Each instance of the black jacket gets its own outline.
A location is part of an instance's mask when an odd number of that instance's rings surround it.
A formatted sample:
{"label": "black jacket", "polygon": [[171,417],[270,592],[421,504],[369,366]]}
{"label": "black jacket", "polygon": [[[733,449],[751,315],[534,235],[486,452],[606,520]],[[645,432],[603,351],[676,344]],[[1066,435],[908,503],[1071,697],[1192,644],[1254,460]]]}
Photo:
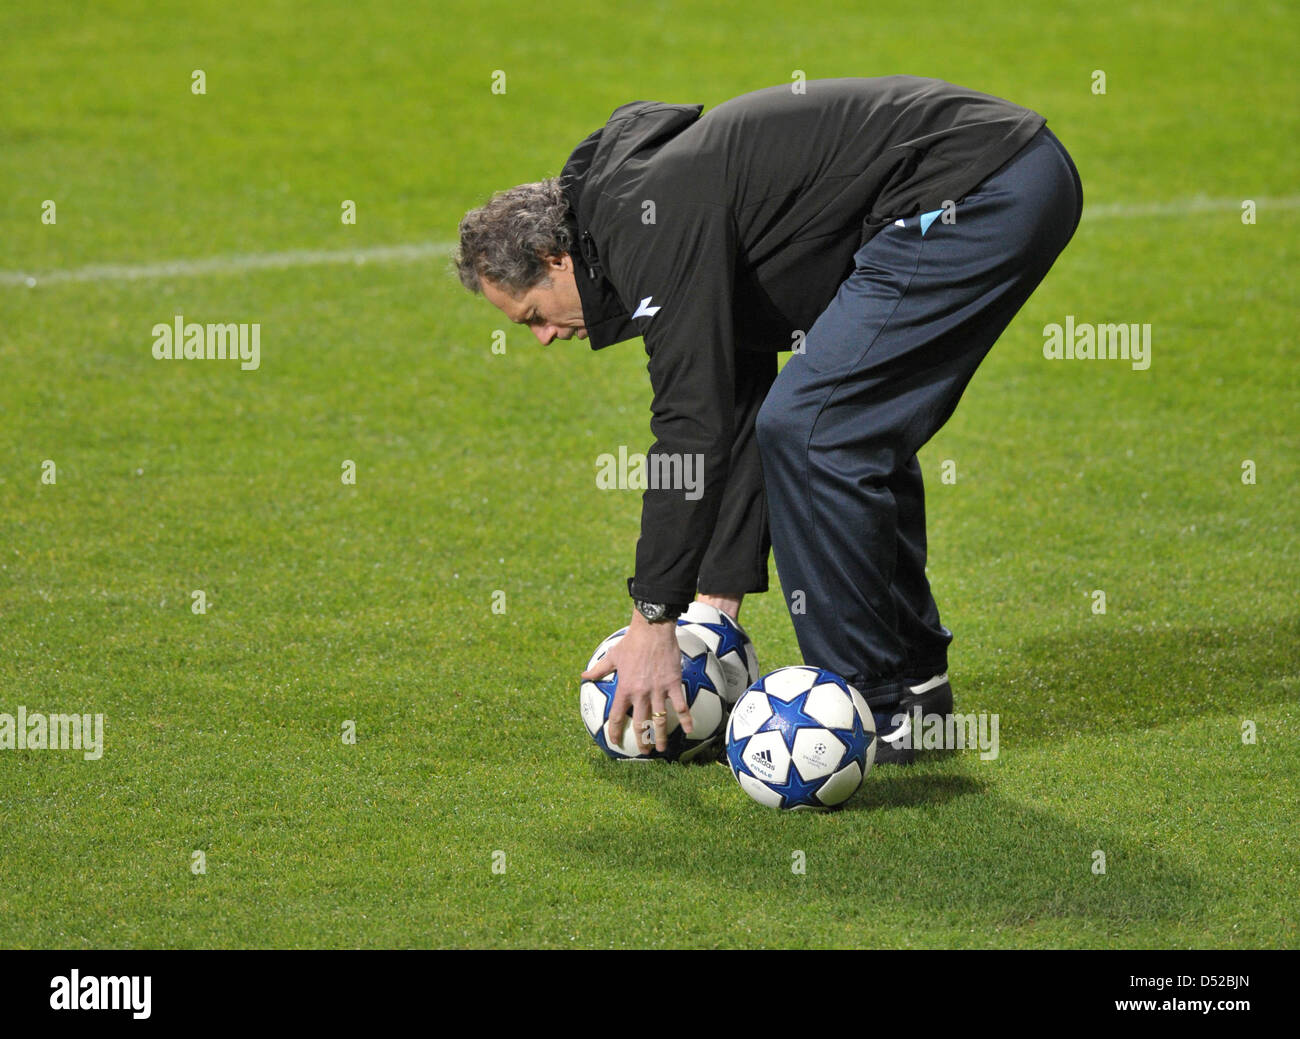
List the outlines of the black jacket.
{"label": "black jacket", "polygon": [[755,415],[776,373],[776,354],[809,329],[853,268],[853,253],[891,221],[956,202],[1013,157],[1046,122],[1040,115],[1011,103],[935,80],[895,75],[885,78],[808,81],[802,93],[791,85],[768,88],[727,101],[701,117],[702,106],[639,101],[623,105],[573,152],[560,176],[574,224],[577,283],[592,349],[643,335],[653,391],[649,468],[660,455],[703,458],[703,493],[693,500],[680,486],[645,491],[634,588],[637,598],[683,604],[696,594],[766,591],[769,542],[761,469],[753,431]]}

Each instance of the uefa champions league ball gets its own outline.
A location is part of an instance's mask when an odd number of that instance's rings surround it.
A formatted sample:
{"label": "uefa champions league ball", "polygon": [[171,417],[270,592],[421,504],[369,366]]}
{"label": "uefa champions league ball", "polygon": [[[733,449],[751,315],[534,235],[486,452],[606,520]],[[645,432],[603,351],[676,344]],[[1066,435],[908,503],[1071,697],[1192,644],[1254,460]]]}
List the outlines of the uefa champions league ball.
{"label": "uefa champions league ball", "polygon": [[781,809],[825,809],[842,804],[857,791],[875,758],[876,731],[871,710],[856,689],[834,673],[816,667],[794,666],[773,671],[752,684],[733,707],[726,733],[728,762],[741,787],[758,803]]}
{"label": "uefa champions league ball", "polygon": [[677,621],[678,625],[700,637],[717,658],[723,669],[726,680],[724,698],[728,707],[732,706],[740,696],[760,676],[759,662],[752,642],[739,623],[717,608],[695,600]]}
{"label": "uefa champions league ball", "polygon": [[[726,681],[721,664],[701,639],[682,626],[675,629],[681,657],[683,689],[695,731],[688,736],[681,728],[671,700],[666,704],[667,748],[663,753],[654,748],[647,754],[638,748],[630,710],[619,745],[610,746],[606,725],[617,690],[617,670],[597,681],[581,680],[580,711],[588,734],[608,756],[617,760],[664,760],[688,762],[719,743],[725,727],[726,707],[724,698]],[[622,628],[605,639],[597,648],[586,667],[589,671],[625,636],[627,629]]]}

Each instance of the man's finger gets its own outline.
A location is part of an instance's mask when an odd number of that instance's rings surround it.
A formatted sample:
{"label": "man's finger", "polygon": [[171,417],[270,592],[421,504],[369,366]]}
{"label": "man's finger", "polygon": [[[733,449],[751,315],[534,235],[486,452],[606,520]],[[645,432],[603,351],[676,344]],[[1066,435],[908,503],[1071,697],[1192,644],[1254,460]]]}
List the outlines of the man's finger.
{"label": "man's finger", "polygon": [[614,663],[609,653],[588,670],[581,673],[580,678],[584,680],[597,680],[604,677],[616,670]]}
{"label": "man's finger", "polygon": [[653,729],[649,724],[650,720],[648,716],[650,709],[649,698],[638,697],[633,705],[632,722],[637,741],[638,750],[647,754],[656,744],[653,737]]}
{"label": "man's finger", "polygon": [[693,732],[693,721],[691,717],[683,685],[678,685],[670,691],[669,696],[683,731],[688,735]]}
{"label": "man's finger", "polygon": [[667,711],[665,706],[666,700],[662,692],[655,691],[651,696],[653,732],[655,746],[660,752],[667,751],[667,732],[668,728]]}
{"label": "man's finger", "polygon": [[626,694],[617,690],[610,708],[608,725],[607,742],[612,747],[616,747],[621,744],[629,704],[629,699]]}

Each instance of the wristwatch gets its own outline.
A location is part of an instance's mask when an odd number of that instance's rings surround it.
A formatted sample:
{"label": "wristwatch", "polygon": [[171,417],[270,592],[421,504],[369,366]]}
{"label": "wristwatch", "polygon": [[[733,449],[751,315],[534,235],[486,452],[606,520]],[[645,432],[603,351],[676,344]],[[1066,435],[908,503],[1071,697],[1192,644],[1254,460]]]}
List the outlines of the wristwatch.
{"label": "wristwatch", "polygon": [[649,623],[656,623],[675,622],[680,615],[686,611],[688,604],[670,604],[650,602],[637,598],[632,589],[634,578],[630,577],[628,581],[628,589],[636,608]]}

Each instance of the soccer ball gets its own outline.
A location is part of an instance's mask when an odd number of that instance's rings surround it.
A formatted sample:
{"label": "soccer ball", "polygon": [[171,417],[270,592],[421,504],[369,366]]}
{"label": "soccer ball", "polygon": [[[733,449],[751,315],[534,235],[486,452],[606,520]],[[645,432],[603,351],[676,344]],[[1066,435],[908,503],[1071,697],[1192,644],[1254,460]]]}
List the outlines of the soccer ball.
{"label": "soccer ball", "polygon": [[[597,681],[582,680],[580,692],[580,709],[585,727],[595,742],[608,756],[617,760],[663,760],[690,761],[718,743],[724,731],[726,712],[724,697],[726,682],[721,664],[701,639],[680,626],[676,630],[682,665],[682,685],[695,730],[688,736],[680,727],[677,714],[670,700],[667,704],[667,749],[663,752],[653,749],[648,753],[640,752],[629,710],[621,742],[613,747],[608,741],[606,725],[617,690],[618,675],[616,671]],[[627,629],[622,628],[605,639],[597,648],[585,669],[590,670],[625,636]]]}
{"label": "soccer ball", "polygon": [[717,658],[723,669],[726,680],[724,695],[727,706],[732,706],[740,696],[760,675],[759,664],[753,643],[738,622],[716,608],[696,600],[678,620],[678,625],[700,637]]}
{"label": "soccer ball", "polygon": [[875,758],[876,732],[871,710],[857,690],[836,674],[814,666],[783,667],[764,676],[743,693],[733,709],[727,729],[727,757],[731,768],[742,788],[759,803],[781,809],[821,809],[842,804],[857,791]]}

